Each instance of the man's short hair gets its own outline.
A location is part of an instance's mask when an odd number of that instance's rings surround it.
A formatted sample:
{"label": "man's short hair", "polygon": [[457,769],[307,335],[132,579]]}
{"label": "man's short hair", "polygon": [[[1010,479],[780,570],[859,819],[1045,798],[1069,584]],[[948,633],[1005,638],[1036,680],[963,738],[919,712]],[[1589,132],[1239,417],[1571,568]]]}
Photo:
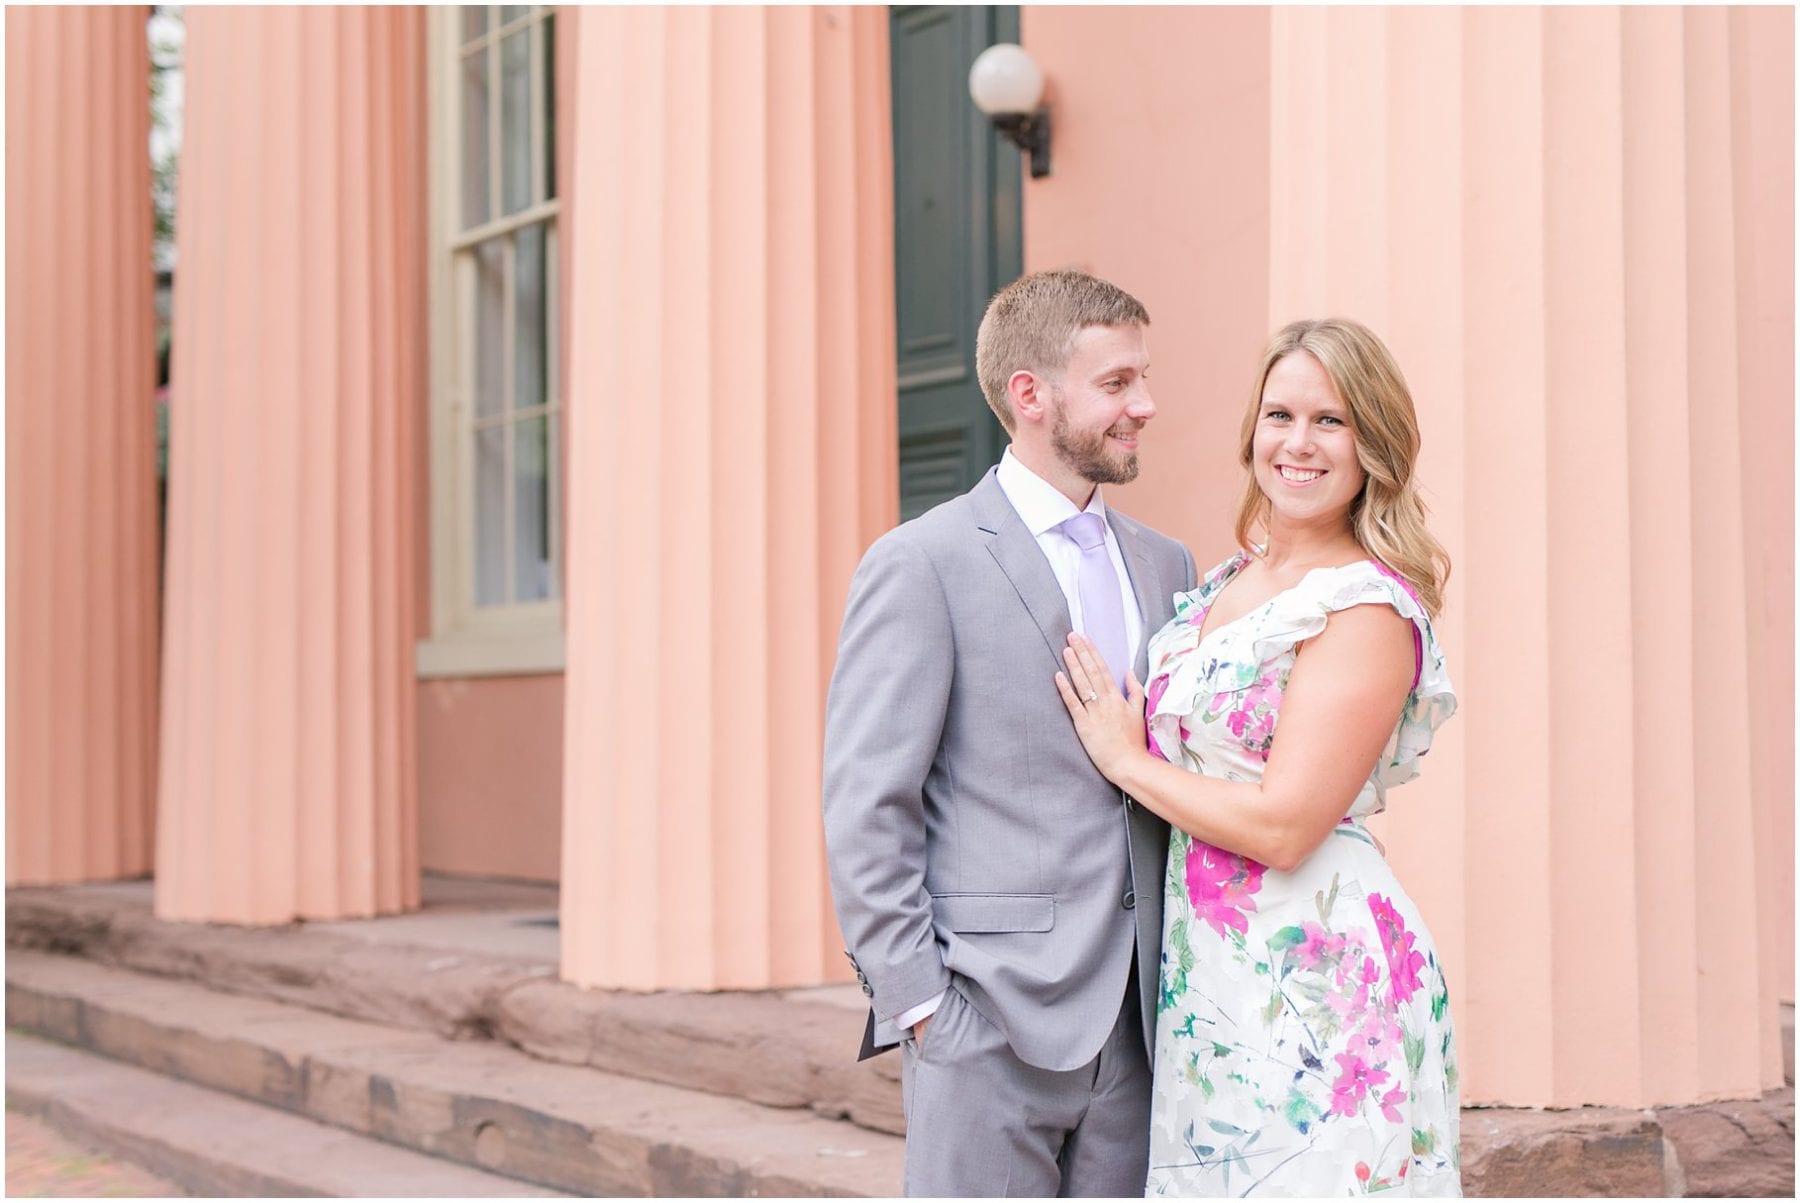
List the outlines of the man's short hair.
{"label": "man's short hair", "polygon": [[1048,378],[1058,378],[1070,359],[1078,333],[1088,326],[1148,326],[1148,312],[1138,300],[1111,283],[1077,270],[1065,269],[1028,274],[1010,283],[992,298],[978,331],[976,354],[977,373],[985,398],[1007,433],[1013,433],[1016,423],[1009,398],[1008,380],[1021,369]]}

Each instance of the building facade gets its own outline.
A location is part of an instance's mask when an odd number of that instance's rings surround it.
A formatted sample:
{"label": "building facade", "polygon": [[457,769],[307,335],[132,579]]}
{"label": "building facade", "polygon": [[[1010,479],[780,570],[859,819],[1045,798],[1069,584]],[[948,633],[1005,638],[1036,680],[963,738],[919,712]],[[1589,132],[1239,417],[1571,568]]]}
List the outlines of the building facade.
{"label": "building facade", "polygon": [[[1637,1106],[1750,1096],[1782,1082],[1778,1005],[1793,1002],[1793,12],[1784,9],[466,8],[189,9],[174,312],[167,541],[156,532],[144,9],[7,11],[7,882],[41,884],[152,875],[161,917],[256,924],[385,914],[417,906],[422,871],[560,881],[564,977],[597,988],[756,989],[843,980],[817,818],[823,703],[846,586],[863,549],[894,522],[968,486],[1002,446],[972,379],[972,336],[988,294],[1020,271],[1075,264],[1119,282],[1148,305],[1157,402],[1140,481],[1108,496],[1214,563],[1229,551],[1236,431],[1262,341],[1287,319],[1355,315],[1388,339],[1418,399],[1433,522],[1455,561],[1442,633],[1463,708],[1379,829],[1450,965],[1469,1104]],[[1015,39],[1045,68],[1054,123],[1051,174],[1033,179],[969,104],[965,74],[981,47]]]}

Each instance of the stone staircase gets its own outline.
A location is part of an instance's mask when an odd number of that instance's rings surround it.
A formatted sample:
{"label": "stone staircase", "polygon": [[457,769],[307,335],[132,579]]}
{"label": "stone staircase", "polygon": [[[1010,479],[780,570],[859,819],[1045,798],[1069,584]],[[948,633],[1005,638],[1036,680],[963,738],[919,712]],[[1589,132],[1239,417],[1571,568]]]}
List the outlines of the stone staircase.
{"label": "stone staircase", "polygon": [[[115,887],[9,891],[7,910],[8,1103],[205,1195],[315,1195],[882,1196],[899,1192],[901,1147],[897,1081],[852,1059],[862,1019],[842,990],[778,994],[618,995],[576,990],[540,961],[346,934],[342,924],[255,930],[159,922],[150,916],[147,892]],[[184,1111],[206,1121],[166,1131]]]}
{"label": "stone staircase", "polygon": [[[862,1026],[861,995],[852,987],[756,993],[638,995],[582,990],[555,979],[554,935],[541,928],[543,893],[507,908],[465,884],[429,882],[424,913],[391,919],[258,930],[156,921],[145,884],[9,890],[7,904],[8,1101],[202,1194],[379,1195],[889,1196],[899,1192],[902,1149],[897,1057],[852,1061]],[[1759,1100],[1660,1111],[1465,1109],[1464,1190],[1471,1195],[1793,1194],[1792,1091]]]}

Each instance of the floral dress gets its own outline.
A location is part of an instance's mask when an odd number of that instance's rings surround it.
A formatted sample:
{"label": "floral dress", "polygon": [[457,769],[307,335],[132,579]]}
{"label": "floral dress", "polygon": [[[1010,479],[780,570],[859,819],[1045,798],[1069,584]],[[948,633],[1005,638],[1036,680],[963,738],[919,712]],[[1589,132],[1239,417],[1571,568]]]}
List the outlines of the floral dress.
{"label": "floral dress", "polygon": [[1315,571],[1256,610],[1200,638],[1211,601],[1249,560],[1241,552],[1209,573],[1198,590],[1176,597],[1176,617],[1150,641],[1147,722],[1152,753],[1196,772],[1235,781],[1260,781],[1298,644],[1321,633],[1333,612],[1361,604],[1388,604],[1414,624],[1419,673],[1391,740],[1339,826],[1300,868],[1285,874],[1173,830],[1167,862],[1148,1195],[1315,1196],[1377,1193],[1459,1195],[1457,1070],[1444,976],[1430,934],[1361,821],[1384,808],[1386,790],[1414,778],[1435,730],[1456,704],[1427,616],[1407,585],[1375,561]]}

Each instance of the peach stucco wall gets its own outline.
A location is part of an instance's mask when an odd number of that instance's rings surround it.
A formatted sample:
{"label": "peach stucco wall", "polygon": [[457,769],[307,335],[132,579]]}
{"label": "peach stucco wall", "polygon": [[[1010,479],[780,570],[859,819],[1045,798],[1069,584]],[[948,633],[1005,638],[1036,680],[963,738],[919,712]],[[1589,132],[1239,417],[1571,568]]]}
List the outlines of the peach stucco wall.
{"label": "peach stucco wall", "polygon": [[418,681],[418,722],[420,749],[419,837],[421,866],[430,872],[555,881],[560,873],[563,740],[563,674],[434,679]]}
{"label": "peach stucco wall", "polygon": [[1225,513],[1240,484],[1233,445],[1251,370],[1268,332],[1270,187],[1269,23],[1266,11],[1248,8],[1128,7],[1113,9],[1025,7],[1021,14],[1022,42],[1045,69],[1054,116],[1053,175],[1025,182],[1025,269],[1077,266],[1117,281],[1141,299],[1150,313],[1151,386],[1158,408],[1143,453],[1140,480],[1115,492],[1120,507],[1184,541],[1203,565],[1215,562],[1230,550],[1230,531],[1213,516]]}
{"label": "peach stucco wall", "polygon": [[1793,997],[1792,638],[1793,239],[1792,13],[1780,10],[1028,10],[1023,38],[1054,82],[1056,174],[1026,184],[1026,268],[1081,262],[1135,290],[1151,308],[1156,418],[1143,481],[1124,491],[1124,506],[1188,541],[1204,565],[1229,548],[1232,443],[1261,339],[1289,318],[1342,311],[1385,334],[1415,390],[1425,443],[1420,469],[1437,528],[1457,563],[1440,629],[1463,700],[1419,783],[1400,792],[1380,830],[1449,962],[1469,1102],[1639,1105],[1751,1094],[1780,1082],[1776,997]]}

